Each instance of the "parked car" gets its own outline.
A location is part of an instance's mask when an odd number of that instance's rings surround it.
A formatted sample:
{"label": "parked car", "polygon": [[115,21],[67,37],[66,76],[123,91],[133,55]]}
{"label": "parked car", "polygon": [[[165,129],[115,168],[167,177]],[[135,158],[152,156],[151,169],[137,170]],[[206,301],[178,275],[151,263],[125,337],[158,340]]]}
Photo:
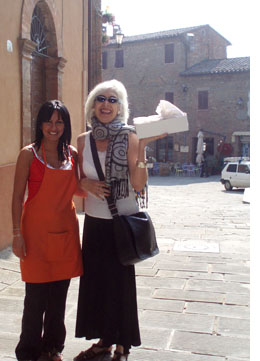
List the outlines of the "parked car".
{"label": "parked car", "polygon": [[228,162],[224,167],[221,173],[221,182],[224,186],[226,190],[230,191],[233,187],[240,188],[246,188],[250,187],[250,161],[241,161],[237,160],[239,161]]}

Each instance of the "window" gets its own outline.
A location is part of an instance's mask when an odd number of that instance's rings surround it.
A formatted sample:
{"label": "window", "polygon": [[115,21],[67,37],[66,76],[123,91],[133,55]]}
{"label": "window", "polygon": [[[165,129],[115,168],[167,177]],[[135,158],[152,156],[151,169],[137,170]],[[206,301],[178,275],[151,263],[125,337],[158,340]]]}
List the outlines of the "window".
{"label": "window", "polygon": [[238,172],[241,173],[250,173],[248,166],[244,164],[239,164],[238,167]]}
{"label": "window", "polygon": [[171,136],[167,136],[167,137],[160,139],[156,141],[156,157],[159,162],[162,162],[173,161],[173,137]]}
{"label": "window", "polygon": [[116,50],[115,57],[115,66],[116,68],[120,68],[124,67],[124,56],[123,51],[121,48],[120,50]]}
{"label": "window", "polygon": [[105,52],[102,52],[102,69],[107,69],[107,58],[108,56],[107,51],[103,51]]}
{"label": "window", "polygon": [[208,91],[198,91],[198,109],[208,109]]}
{"label": "window", "polygon": [[39,6],[35,6],[32,16],[31,26],[30,37],[31,35],[31,40],[37,44],[35,49],[34,52],[35,53],[43,55],[47,55],[48,53],[48,49],[49,45],[47,44],[46,37],[46,32],[44,24],[44,17]]}
{"label": "window", "polygon": [[234,172],[235,173],[237,169],[237,165],[235,164],[230,164],[227,168],[227,172]]}
{"label": "window", "polygon": [[172,92],[166,92],[165,95],[165,100],[166,100],[172,103],[173,105],[174,103],[174,93]]}
{"label": "window", "polygon": [[173,63],[174,61],[174,44],[165,44],[165,63]]}

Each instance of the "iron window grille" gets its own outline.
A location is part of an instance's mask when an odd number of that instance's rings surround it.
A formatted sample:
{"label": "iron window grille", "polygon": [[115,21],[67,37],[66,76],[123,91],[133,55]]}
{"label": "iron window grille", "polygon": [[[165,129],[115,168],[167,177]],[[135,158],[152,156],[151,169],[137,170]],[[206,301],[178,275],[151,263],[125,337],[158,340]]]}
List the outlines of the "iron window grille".
{"label": "iron window grille", "polygon": [[37,5],[33,12],[31,26],[31,33],[30,31],[31,40],[37,44],[35,49],[34,52],[38,55],[44,56],[48,56],[48,50],[49,46],[46,39],[45,29],[44,22],[44,18],[40,9]]}

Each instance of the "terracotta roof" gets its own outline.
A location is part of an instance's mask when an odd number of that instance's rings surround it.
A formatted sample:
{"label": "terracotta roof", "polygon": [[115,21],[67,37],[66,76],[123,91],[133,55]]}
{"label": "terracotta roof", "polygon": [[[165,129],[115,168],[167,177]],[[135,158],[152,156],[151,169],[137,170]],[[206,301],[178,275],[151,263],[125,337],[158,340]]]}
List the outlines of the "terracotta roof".
{"label": "terracotta roof", "polygon": [[238,57],[236,58],[214,59],[209,60],[205,60],[199,63],[194,65],[183,72],[179,75],[187,76],[213,74],[233,73],[246,72],[250,72],[250,57]]}
{"label": "terracotta roof", "polygon": [[[157,32],[145,34],[129,36],[125,36],[123,40],[123,43],[137,42],[142,41],[149,40],[153,40],[165,38],[171,38],[177,36],[200,29],[206,27],[210,27],[208,24],[206,25],[202,25],[189,27],[185,28],[175,29]],[[108,45],[107,46],[114,44],[116,43],[115,39],[111,39]],[[230,42],[225,39],[229,45],[230,45]],[[224,36],[219,35],[222,37]]]}

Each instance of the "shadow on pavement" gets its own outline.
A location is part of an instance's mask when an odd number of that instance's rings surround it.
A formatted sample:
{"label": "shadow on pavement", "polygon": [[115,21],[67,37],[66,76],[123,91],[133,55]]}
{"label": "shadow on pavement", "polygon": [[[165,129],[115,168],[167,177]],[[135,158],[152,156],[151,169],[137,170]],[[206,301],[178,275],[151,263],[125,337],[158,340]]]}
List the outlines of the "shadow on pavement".
{"label": "shadow on pavement", "polygon": [[154,186],[174,186],[178,185],[179,186],[183,186],[191,184],[202,183],[215,182],[219,182],[221,185],[220,180],[220,175],[216,175],[207,177],[205,178],[190,176],[191,177],[185,176],[175,176],[171,175],[169,176],[149,176],[148,180],[148,184]]}

